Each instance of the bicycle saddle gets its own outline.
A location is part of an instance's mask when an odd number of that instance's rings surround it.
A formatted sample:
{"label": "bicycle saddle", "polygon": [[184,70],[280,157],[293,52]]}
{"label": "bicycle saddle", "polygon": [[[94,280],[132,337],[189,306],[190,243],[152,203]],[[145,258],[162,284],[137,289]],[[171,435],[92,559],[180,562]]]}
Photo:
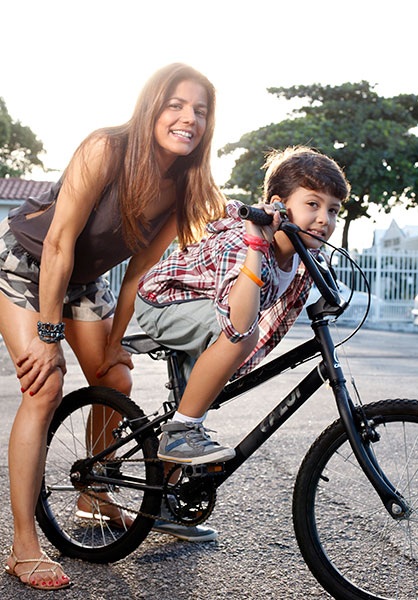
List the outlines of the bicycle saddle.
{"label": "bicycle saddle", "polygon": [[166,347],[156,342],[144,332],[139,332],[134,334],[128,335],[123,337],[121,341],[121,345],[132,354],[143,354],[153,352],[166,350]]}

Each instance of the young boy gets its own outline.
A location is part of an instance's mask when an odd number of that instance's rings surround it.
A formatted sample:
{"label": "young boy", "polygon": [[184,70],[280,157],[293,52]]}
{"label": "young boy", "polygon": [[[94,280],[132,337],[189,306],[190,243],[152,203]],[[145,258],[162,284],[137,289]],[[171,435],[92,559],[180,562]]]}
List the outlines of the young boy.
{"label": "young boy", "polygon": [[[163,432],[158,453],[162,460],[188,464],[198,464],[230,460],[235,454],[234,450],[221,446],[210,438],[202,424],[206,411],[229,379],[238,377],[252,370],[279,342],[297,318],[308,296],[312,281],[285,233],[278,230],[281,218],[273,203],[280,201],[285,204],[289,220],[326,242],[334,231],[338,213],[351,188],[339,166],[331,159],[308,148],[301,147],[273,153],[267,158],[264,185],[264,204],[258,205],[273,216],[272,225],[261,227],[238,217],[239,202],[228,203],[226,210],[228,217],[207,225],[207,236],[198,243],[175,252],[140,279],[135,309],[139,326],[156,341],[171,348],[185,352],[187,357],[182,369],[187,385],[173,420],[162,427]],[[321,242],[305,234],[299,234],[308,249],[319,250]]]}

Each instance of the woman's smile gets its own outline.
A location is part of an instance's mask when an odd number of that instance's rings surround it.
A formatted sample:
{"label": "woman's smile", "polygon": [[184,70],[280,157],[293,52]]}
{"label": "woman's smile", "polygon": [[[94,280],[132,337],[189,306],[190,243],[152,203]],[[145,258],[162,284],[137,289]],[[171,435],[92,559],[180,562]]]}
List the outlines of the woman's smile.
{"label": "woman's smile", "polygon": [[186,80],[179,83],[165,105],[155,124],[154,131],[157,159],[162,170],[167,170],[173,163],[178,156],[184,156],[190,154],[199,144],[205,132],[208,100],[205,88],[200,84],[192,80]]}

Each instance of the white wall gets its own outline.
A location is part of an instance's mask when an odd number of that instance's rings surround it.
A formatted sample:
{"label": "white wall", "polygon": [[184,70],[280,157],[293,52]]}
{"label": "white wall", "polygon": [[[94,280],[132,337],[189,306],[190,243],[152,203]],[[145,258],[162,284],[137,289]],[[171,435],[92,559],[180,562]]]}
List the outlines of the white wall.
{"label": "white wall", "polygon": [[8,214],[10,209],[14,207],[18,206],[23,202],[16,200],[8,200],[0,199],[0,221],[7,217]]}

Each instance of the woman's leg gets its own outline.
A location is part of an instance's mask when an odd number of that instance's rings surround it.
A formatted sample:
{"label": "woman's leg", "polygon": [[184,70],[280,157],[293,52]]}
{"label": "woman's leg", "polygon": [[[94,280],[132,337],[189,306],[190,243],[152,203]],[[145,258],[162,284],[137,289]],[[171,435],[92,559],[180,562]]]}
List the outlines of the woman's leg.
{"label": "woman's leg", "polygon": [[104,354],[107,338],[111,330],[112,324],[112,318],[94,321],[84,321],[65,319],[66,327],[65,331],[67,340],[74,352],[87,380],[90,385],[95,385],[111,387],[127,395],[130,395],[132,386],[132,380],[129,369],[127,365],[121,364],[116,365],[110,369],[105,375],[100,378],[96,378],[96,373],[104,358]]}
{"label": "woman's leg", "polygon": [[[95,385],[111,387],[127,395],[131,393],[132,381],[129,368],[123,364],[114,365],[105,375],[98,379],[96,373],[99,367],[103,363],[106,341],[111,329],[112,318],[99,321],[88,321],[66,320],[66,337],[76,356],[89,385]],[[86,450],[88,454],[93,451],[97,453],[105,447],[107,441],[112,439],[112,432],[120,420],[120,416],[116,414],[110,409],[108,414],[104,414],[102,409],[95,411],[94,407],[89,416],[86,428]],[[104,503],[100,507],[101,512],[110,517],[118,524],[122,522],[127,526],[131,525],[132,520],[127,514],[121,515],[120,510]],[[89,513],[93,512],[92,507],[92,500],[86,495],[81,494],[78,501],[78,509]],[[101,495],[104,500],[112,500],[105,492]]]}
{"label": "woman's leg", "polygon": [[[10,494],[14,521],[14,538],[13,545],[15,554],[18,559],[38,558],[41,552],[35,526],[34,511],[40,488],[44,466],[47,430],[55,410],[61,401],[62,373],[61,369],[56,369],[38,393],[31,397],[27,391],[22,394],[22,401],[15,418],[10,436],[9,449]],[[37,313],[21,308],[12,303],[0,291],[0,331],[14,363],[17,357],[22,354],[36,333],[36,324],[39,317]],[[53,577],[54,572],[34,573],[30,580],[46,587],[56,587],[69,580],[59,568]],[[15,569],[17,575],[35,566],[35,562],[31,564],[18,564]],[[13,561],[10,556],[7,564],[13,569]],[[46,563],[39,566],[40,570],[49,567]],[[27,576],[23,575],[22,580],[27,582]]]}

